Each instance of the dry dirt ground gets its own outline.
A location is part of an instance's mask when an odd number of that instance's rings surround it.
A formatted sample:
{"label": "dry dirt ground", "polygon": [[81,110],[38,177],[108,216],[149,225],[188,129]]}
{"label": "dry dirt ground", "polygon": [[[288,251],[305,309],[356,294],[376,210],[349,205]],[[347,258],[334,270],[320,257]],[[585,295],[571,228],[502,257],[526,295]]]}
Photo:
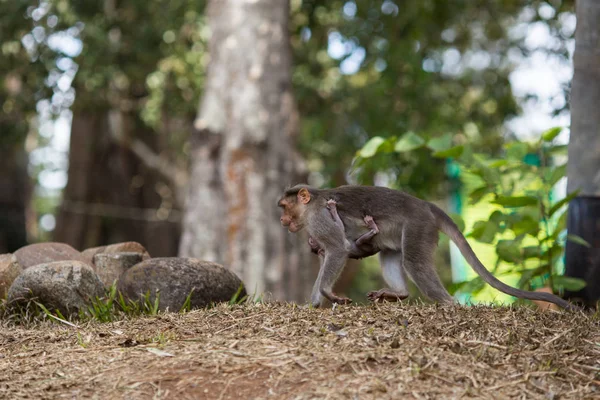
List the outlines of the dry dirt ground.
{"label": "dry dirt ground", "polygon": [[598,317],[582,313],[544,312],[525,308],[445,307],[430,305],[380,304],[365,306],[349,306],[317,310],[285,304],[257,304],[240,306],[221,305],[211,309],[108,323],[88,323],[73,327],[58,323],[45,322],[26,327],[0,321],[0,399],[19,399],[93,398],[102,399],[401,399],[505,398],[550,399],[600,399],[600,325]]}

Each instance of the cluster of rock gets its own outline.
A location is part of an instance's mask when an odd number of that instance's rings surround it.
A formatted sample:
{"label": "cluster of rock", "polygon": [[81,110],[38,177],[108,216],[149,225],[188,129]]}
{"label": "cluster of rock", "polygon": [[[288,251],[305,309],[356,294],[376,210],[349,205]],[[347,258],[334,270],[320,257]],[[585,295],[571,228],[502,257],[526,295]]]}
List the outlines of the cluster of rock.
{"label": "cluster of rock", "polygon": [[26,246],[11,254],[0,255],[0,299],[6,298],[9,305],[25,305],[33,300],[42,304],[49,310],[58,310],[64,315],[76,315],[87,308],[91,300],[105,296],[108,288],[117,282],[117,289],[127,300],[139,301],[149,294],[149,298],[153,303],[159,291],[159,310],[179,311],[190,295],[190,308],[204,307],[210,304],[230,300],[237,292],[241,298],[246,294],[241,281],[235,274],[218,264],[191,258],[152,258],[143,246],[135,242],[126,242],[79,251],[64,243],[42,243]]}

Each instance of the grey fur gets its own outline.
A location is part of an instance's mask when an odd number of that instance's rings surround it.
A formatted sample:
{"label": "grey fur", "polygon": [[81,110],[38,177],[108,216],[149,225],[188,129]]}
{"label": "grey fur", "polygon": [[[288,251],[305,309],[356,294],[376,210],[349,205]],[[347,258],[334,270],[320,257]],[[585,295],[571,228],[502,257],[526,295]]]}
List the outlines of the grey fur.
{"label": "grey fur", "polygon": [[[443,286],[434,266],[434,251],[437,246],[439,231],[445,233],[456,245],[474,270],[491,286],[509,295],[525,299],[552,302],[563,308],[574,310],[579,308],[550,293],[524,291],[507,285],[495,278],[481,263],[463,235],[448,215],[436,205],[399,191],[382,187],[348,185],[330,189],[318,189],[305,185],[297,185],[285,191],[283,198],[294,199],[303,187],[311,193],[311,200],[306,209],[304,225],[309,233],[324,250],[323,262],[311,298],[312,305],[320,306],[323,295],[332,301],[349,302],[349,299],[338,298],[330,290],[339,276],[350,254],[349,242],[354,243],[370,231],[365,222],[365,216],[372,216],[380,231],[359,249],[354,247],[353,258],[361,258],[381,252],[380,258],[385,280],[391,289],[381,289],[390,293],[397,293],[399,298],[407,296],[405,274],[413,281],[424,295],[432,300],[443,303],[450,303],[454,300]],[[339,226],[327,210],[328,199],[333,199],[343,226]],[[393,272],[394,265],[398,270]]]}

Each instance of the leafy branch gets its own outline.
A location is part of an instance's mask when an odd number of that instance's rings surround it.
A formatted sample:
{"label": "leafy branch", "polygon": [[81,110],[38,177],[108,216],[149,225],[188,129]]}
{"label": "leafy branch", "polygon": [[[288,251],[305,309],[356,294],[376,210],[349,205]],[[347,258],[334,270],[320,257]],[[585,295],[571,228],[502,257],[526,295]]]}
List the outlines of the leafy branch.
{"label": "leafy branch", "polygon": [[[476,221],[466,236],[479,242],[495,245],[497,262],[492,272],[497,274],[500,266],[504,266],[503,274],[515,274],[519,276],[518,287],[529,290],[548,285],[556,294],[566,290],[578,290],[586,286],[583,280],[563,276],[560,270],[562,256],[567,240],[589,246],[581,237],[566,234],[566,214],[568,202],[577,196],[577,192],[570,193],[564,198],[554,200],[556,184],[566,175],[566,146],[553,143],[563,128],[557,127],[544,132],[538,140],[531,142],[511,141],[504,144],[503,158],[494,158],[482,153],[475,153],[469,143],[454,143],[454,135],[448,134],[428,140],[413,132],[409,132],[399,137],[373,137],[357,152],[354,162],[355,169],[365,166],[381,154],[410,152],[425,149],[431,151],[431,157],[446,159],[458,170],[462,180],[471,183],[464,188],[471,206],[482,202],[489,205],[490,212],[487,220]],[[455,285],[457,290],[475,293],[484,287],[480,277]],[[461,216],[453,216],[459,226],[464,226]]]}

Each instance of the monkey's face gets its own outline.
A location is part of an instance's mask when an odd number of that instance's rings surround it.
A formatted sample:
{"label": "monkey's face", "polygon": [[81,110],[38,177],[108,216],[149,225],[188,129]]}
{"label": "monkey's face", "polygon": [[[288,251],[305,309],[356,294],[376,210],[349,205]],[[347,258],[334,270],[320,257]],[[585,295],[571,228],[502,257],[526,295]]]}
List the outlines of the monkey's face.
{"label": "monkey's face", "polygon": [[301,203],[296,201],[296,198],[288,198],[290,197],[281,199],[278,203],[278,205],[282,210],[282,214],[280,220],[282,226],[288,227],[289,232],[294,233],[300,231],[303,227],[303,217],[306,206]]}

